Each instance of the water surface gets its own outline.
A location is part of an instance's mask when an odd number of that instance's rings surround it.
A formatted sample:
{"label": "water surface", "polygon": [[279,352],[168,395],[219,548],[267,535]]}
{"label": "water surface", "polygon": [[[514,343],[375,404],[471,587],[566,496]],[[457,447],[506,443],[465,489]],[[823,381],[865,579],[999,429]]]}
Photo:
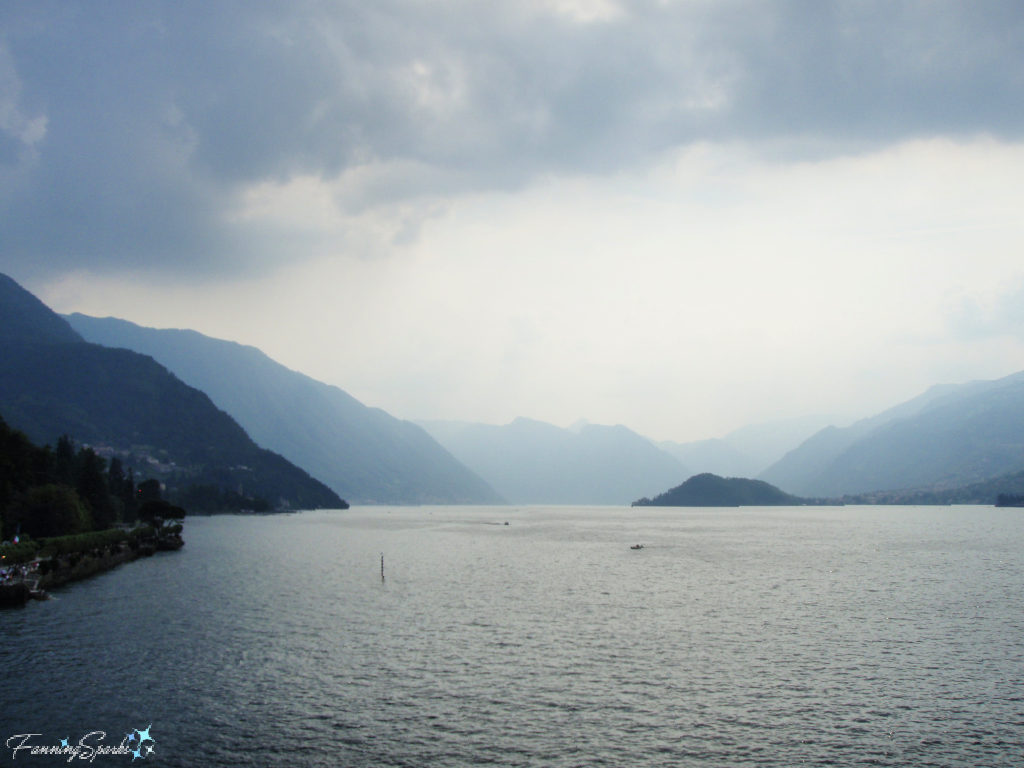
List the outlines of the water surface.
{"label": "water surface", "polygon": [[[57,591],[54,600],[0,613],[0,736],[41,732],[40,744],[103,729],[115,743],[129,730],[151,725],[157,748],[146,763],[177,766],[537,766],[1020,766],[1024,746],[1024,512],[980,507],[932,508],[867,507],[706,510],[551,507],[368,508],[281,516],[188,519],[185,549],[136,562]],[[59,758],[21,755],[15,764],[58,765]],[[94,765],[131,762],[124,756],[100,756]]]}

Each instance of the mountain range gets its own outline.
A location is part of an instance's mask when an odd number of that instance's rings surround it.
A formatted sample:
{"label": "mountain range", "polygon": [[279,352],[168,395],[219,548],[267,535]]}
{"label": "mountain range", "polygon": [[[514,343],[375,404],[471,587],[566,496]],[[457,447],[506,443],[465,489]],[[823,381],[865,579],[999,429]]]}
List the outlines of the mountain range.
{"label": "mountain range", "polygon": [[824,416],[748,426],[717,439],[681,443],[649,440],[623,426],[599,426],[581,421],[566,429],[523,417],[503,426],[449,421],[403,421],[361,403],[340,389],[285,368],[257,349],[184,330],[155,330],[112,318],[59,317],[11,279],[0,275],[0,415],[38,442],[51,442],[66,431],[81,441],[128,451],[177,480],[247,488],[293,505],[326,506],[341,503],[339,493],[357,502],[399,504],[452,503],[624,504],[674,488],[693,475],[754,476],[797,496],[822,498],[974,500],[991,491],[1016,493],[1024,467],[1024,371],[998,380],[935,386],[917,397],[849,426],[822,426]]}
{"label": "mountain range", "polygon": [[342,508],[346,504],[337,494],[279,455],[259,447],[230,416],[216,408],[206,395],[182,382],[151,358],[125,349],[111,349],[84,341],[67,323],[9,277],[0,274],[0,413],[8,423],[38,444],[53,443],[65,432],[80,442],[124,456],[138,471],[137,477],[157,476],[172,496],[194,486],[219,486],[250,498],[258,497],[279,508]]}
{"label": "mountain range", "polygon": [[838,421],[837,417],[812,415],[797,418],[747,425],[731,432],[722,437],[682,443],[668,440],[654,443],[660,448],[678,459],[695,473],[710,473],[725,477],[754,477],[782,458],[786,453],[800,445],[803,441],[823,428]]}
{"label": "mountain range", "polygon": [[976,381],[961,385],[938,385],[909,401],[845,428],[828,427],[818,432],[758,476],[788,492],[804,496],[836,496],[902,489],[946,490],[966,486],[1024,469],[1024,371],[993,381]]}
{"label": "mountain range", "polygon": [[576,425],[568,429],[543,422],[521,417],[504,426],[454,421],[418,421],[434,438],[457,458],[486,480],[510,503],[624,505],[641,496],[652,495],[667,487],[677,485],[692,474],[683,464],[638,434],[623,426]]}
{"label": "mountain range", "polygon": [[216,406],[235,418],[254,440],[289,459],[353,503],[422,504],[500,503],[502,499],[487,483],[451,455],[419,426],[396,418],[379,409],[366,406],[342,390],[286,368],[256,348],[205,336],[195,331],[146,328],[123,320],[74,314],[65,317],[72,327],[89,341],[109,347],[126,348],[152,357],[189,385],[206,392]]}

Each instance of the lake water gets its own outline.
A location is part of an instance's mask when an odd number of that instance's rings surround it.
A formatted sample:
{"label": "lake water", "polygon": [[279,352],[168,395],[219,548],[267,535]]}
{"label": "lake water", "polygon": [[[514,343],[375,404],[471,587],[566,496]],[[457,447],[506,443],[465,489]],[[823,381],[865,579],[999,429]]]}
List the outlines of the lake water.
{"label": "lake water", "polygon": [[[706,510],[551,507],[368,508],[281,516],[188,519],[185,549],[145,559],[57,591],[54,600],[0,613],[0,736],[39,733],[29,744],[75,743],[88,732],[104,731],[113,746],[130,730],[152,728],[148,765],[359,766],[1021,766],[1024,762],[1024,510],[873,507]],[[22,753],[13,765],[59,765],[67,759]],[[99,755],[94,765],[127,764],[131,755]]]}

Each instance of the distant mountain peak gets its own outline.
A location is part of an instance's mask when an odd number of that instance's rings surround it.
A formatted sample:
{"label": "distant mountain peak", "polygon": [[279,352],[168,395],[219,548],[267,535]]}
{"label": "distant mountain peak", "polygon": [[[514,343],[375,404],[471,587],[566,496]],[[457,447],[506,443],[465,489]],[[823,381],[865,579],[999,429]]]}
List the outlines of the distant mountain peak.
{"label": "distant mountain peak", "polygon": [[417,422],[457,458],[486,480],[511,503],[564,504],[628,504],[632,499],[678,483],[691,474],[682,463],[623,425],[608,426],[585,423],[577,433],[566,428],[520,416],[507,425],[468,424],[464,422],[422,421]]}

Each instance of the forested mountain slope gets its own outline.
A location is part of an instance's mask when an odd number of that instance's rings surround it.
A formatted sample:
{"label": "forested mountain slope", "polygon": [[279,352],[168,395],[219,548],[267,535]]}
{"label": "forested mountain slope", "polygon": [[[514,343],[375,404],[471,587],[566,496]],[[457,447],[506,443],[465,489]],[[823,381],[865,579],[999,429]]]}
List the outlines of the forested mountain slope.
{"label": "forested mountain slope", "polygon": [[66,318],[86,339],[110,347],[122,347],[152,356],[184,381],[208,394],[215,404],[236,419],[256,441],[279,453],[320,479],[345,498],[356,503],[426,504],[435,503],[496,503],[502,500],[488,484],[460,463],[420,427],[364,405],[340,389],[315,380],[275,362],[257,348],[205,336],[194,331],[145,328],[123,320],[74,314]]}

